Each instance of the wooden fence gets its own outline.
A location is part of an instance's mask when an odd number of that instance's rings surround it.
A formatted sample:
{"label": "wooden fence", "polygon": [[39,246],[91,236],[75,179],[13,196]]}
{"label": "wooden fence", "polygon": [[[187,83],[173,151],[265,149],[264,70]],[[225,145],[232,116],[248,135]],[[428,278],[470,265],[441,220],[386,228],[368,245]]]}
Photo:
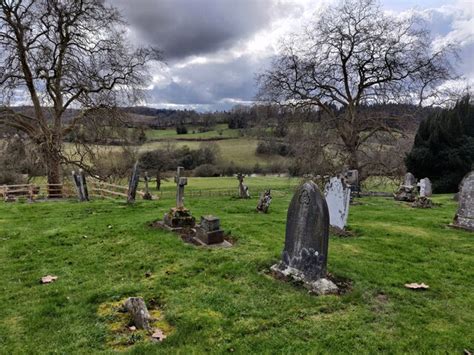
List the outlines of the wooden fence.
{"label": "wooden fence", "polygon": [[40,199],[70,198],[73,194],[72,186],[69,184],[17,184],[15,185],[0,185],[0,197],[7,202],[12,202],[22,198],[32,201]]}
{"label": "wooden fence", "polygon": [[[89,184],[88,182],[91,197],[96,197],[110,199],[114,199],[120,197],[127,198],[128,194],[128,186],[123,186],[104,182],[98,181],[93,181],[89,180]],[[136,194],[142,197],[145,195],[145,192],[137,190]]]}

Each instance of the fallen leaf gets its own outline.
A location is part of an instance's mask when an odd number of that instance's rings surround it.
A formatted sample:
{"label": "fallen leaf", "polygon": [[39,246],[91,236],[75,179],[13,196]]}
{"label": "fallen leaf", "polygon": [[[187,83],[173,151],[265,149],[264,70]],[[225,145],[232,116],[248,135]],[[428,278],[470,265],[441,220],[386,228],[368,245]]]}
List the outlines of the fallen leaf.
{"label": "fallen leaf", "polygon": [[155,340],[158,341],[162,342],[166,337],[166,336],[161,329],[157,328],[155,328],[153,333],[151,337]]}
{"label": "fallen leaf", "polygon": [[41,283],[44,284],[51,283],[57,279],[59,278],[56,276],[48,275],[41,278]]}
{"label": "fallen leaf", "polygon": [[112,225],[108,225],[108,228],[111,229],[112,227]]}
{"label": "fallen leaf", "polygon": [[422,290],[430,288],[429,287],[429,286],[423,283],[408,283],[404,285],[404,286],[409,289],[422,289]]}
{"label": "fallen leaf", "polygon": [[134,326],[130,326],[129,329],[131,331],[135,331],[137,328]]}

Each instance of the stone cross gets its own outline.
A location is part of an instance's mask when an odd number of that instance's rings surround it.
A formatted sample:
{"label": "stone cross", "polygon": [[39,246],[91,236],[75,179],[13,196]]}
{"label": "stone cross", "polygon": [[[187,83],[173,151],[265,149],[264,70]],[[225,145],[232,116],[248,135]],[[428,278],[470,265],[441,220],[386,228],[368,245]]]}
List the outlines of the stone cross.
{"label": "stone cross", "polygon": [[474,231],[474,171],[472,171],[466,175],[462,181],[460,186],[459,197],[459,203],[457,212],[454,219],[454,225],[468,230]]}
{"label": "stone cross", "polygon": [[250,198],[248,187],[244,184],[243,183],[245,175],[244,175],[240,173],[237,176],[237,178],[239,182],[239,197],[247,199]]}
{"label": "stone cross", "polygon": [[300,186],[296,191],[292,199],[288,211],[287,218],[285,244],[282,256],[282,260],[277,267],[282,273],[296,274],[306,282],[314,282],[326,276],[326,271],[328,251],[329,229],[329,215],[327,203],[324,197],[315,183],[310,181]]}
{"label": "stone cross", "polygon": [[176,202],[176,207],[179,208],[183,208],[184,206],[184,188],[187,184],[187,178],[185,177],[181,177],[181,173],[184,168],[182,167],[178,167],[177,169],[177,173],[174,180],[177,185]]}
{"label": "stone cross", "polygon": [[131,203],[135,202],[137,187],[138,189],[139,177],[139,170],[138,163],[137,161],[134,165],[129,183],[127,195],[127,203]]}
{"label": "stone cross", "polygon": [[421,179],[417,185],[419,186],[420,190],[420,197],[430,197],[432,194],[432,189],[431,182],[429,178],[423,178],[425,179]]}
{"label": "stone cross", "polygon": [[330,225],[337,228],[344,229],[346,226],[349,213],[349,209],[351,194],[351,190],[340,177],[332,177],[328,183],[326,184],[324,193],[328,207],[330,218]]}

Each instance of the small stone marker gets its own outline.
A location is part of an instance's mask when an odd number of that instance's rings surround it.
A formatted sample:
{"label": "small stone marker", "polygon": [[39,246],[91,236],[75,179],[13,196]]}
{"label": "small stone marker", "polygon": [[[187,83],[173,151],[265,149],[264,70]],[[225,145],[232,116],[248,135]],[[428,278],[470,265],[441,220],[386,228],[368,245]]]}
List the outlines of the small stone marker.
{"label": "small stone marker", "polygon": [[472,171],[465,176],[460,185],[458,210],[454,218],[453,226],[458,227],[472,231],[474,231],[474,171]]}
{"label": "small stone marker", "polygon": [[237,176],[237,178],[239,182],[239,198],[246,199],[250,198],[250,196],[248,186],[247,186],[243,183],[245,175],[244,175],[240,173]]}
{"label": "small stone marker", "polygon": [[269,208],[272,200],[271,192],[270,188],[269,190],[264,190],[266,191],[260,195],[259,201],[256,208],[257,212],[268,213]]}
{"label": "small stone marker", "polygon": [[326,201],[317,186],[312,180],[300,186],[296,191],[292,199],[288,210],[285,243],[281,261],[270,268],[278,277],[289,278],[303,282],[311,291],[320,294],[335,293],[338,289],[334,283],[326,278],[326,273],[329,233],[329,213]]}
{"label": "small stone marker", "polygon": [[432,196],[432,187],[430,179],[426,177],[426,178],[420,180],[418,184],[418,186],[420,189],[420,197],[428,197]]}
{"label": "small stone marker", "polygon": [[135,202],[136,196],[136,192],[138,187],[139,179],[139,170],[138,163],[137,161],[134,165],[132,172],[131,177],[129,181],[129,185],[127,195],[127,203],[131,203]]}
{"label": "small stone marker", "polygon": [[325,187],[324,195],[328,206],[330,219],[330,225],[337,228],[342,229],[346,228],[349,212],[349,207],[351,195],[351,190],[345,183],[342,178],[338,177],[332,177]]}
{"label": "small stone marker", "polygon": [[199,226],[196,231],[196,237],[205,244],[207,245],[223,243],[224,241],[224,231],[220,229],[220,218],[210,215],[207,216],[201,216],[201,222]]}
{"label": "small stone marker", "polygon": [[138,329],[151,330],[149,323],[151,319],[151,317],[149,313],[146,305],[142,297],[129,297],[125,302],[123,306],[126,311],[130,314],[133,320],[133,325]]}
{"label": "small stone marker", "polygon": [[152,200],[152,196],[149,190],[149,183],[150,179],[147,172],[145,172],[144,177],[145,187],[145,191],[143,197],[144,200]]}

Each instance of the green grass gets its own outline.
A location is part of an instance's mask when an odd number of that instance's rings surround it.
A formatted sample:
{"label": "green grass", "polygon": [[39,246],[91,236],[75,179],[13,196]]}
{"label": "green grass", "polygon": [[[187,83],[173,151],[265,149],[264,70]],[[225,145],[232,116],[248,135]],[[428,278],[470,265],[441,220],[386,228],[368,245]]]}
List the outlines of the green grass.
{"label": "green grass", "polygon": [[[65,202],[0,204],[0,353],[110,353],[114,350],[107,346],[107,321],[97,313],[100,306],[134,295],[140,295],[161,305],[162,314],[175,331],[161,344],[138,343],[127,350],[134,353],[251,353],[462,353],[463,349],[474,350],[474,294],[474,234],[446,227],[455,213],[455,204],[448,195],[434,197],[441,206],[431,210],[417,210],[387,198],[363,198],[360,205],[351,207],[349,226],[358,236],[351,238],[331,238],[328,269],[332,274],[353,280],[353,290],[345,295],[316,297],[293,285],[275,280],[267,275],[268,268],[279,259],[284,241],[286,212],[292,192],[292,183],[286,195],[274,199],[269,215],[255,214],[256,199],[238,200],[227,197],[186,199],[186,203],[195,216],[212,213],[220,217],[223,228],[238,240],[232,249],[202,249],[184,243],[174,234],[148,228],[147,222],[160,218],[174,204],[171,198],[158,201],[139,201],[133,207],[119,201]],[[403,288],[405,282],[423,282],[431,286],[429,290],[418,292]],[[40,285],[38,279],[47,274],[58,275],[59,279],[51,285]],[[194,184],[211,187],[219,181],[190,179],[189,188]],[[266,185],[265,180],[248,180],[254,190]],[[283,189],[288,180],[283,179],[280,186],[276,180],[266,183]],[[232,181],[223,180],[222,184],[232,185]]]}

